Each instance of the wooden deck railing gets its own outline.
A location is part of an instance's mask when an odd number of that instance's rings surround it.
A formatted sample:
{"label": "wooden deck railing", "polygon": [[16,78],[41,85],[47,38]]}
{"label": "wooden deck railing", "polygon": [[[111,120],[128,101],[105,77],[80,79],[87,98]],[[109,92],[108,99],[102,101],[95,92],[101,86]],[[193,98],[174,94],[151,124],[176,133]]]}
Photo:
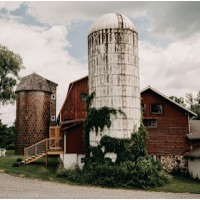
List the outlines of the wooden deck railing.
{"label": "wooden deck railing", "polygon": [[43,155],[47,155],[49,151],[50,152],[61,150],[63,149],[63,141],[62,137],[58,137],[60,138],[47,138],[37,143],[26,148],[24,148],[24,161],[25,165],[28,161],[34,160],[33,159],[40,156],[41,157]]}

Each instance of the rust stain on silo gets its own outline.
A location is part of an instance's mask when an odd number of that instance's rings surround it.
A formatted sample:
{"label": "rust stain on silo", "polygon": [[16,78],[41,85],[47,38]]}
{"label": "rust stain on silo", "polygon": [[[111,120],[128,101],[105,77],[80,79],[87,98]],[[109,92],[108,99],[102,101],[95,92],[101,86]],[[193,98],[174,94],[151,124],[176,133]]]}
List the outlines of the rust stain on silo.
{"label": "rust stain on silo", "polygon": [[[140,122],[140,97],[139,76],[138,51],[137,32],[129,19],[120,13],[112,13],[100,17],[93,25],[88,35],[88,56],[89,78],[89,93],[96,92],[96,96],[94,100],[93,106],[98,108],[105,106],[112,107],[123,110],[128,115],[126,120],[119,116],[114,120],[114,118],[112,124],[109,130],[105,130],[102,134],[107,134],[111,136],[121,138],[126,137],[130,137],[135,125],[138,127]],[[98,142],[99,139],[91,136],[91,142]]]}

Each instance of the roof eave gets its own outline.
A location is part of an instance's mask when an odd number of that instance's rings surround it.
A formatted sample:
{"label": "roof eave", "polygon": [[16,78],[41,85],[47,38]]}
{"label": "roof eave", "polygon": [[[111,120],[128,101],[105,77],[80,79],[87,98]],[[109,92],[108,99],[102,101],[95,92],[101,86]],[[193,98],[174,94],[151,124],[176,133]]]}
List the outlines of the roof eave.
{"label": "roof eave", "polygon": [[196,137],[190,134],[186,134],[186,137],[190,140],[200,140],[200,137]]}
{"label": "roof eave", "polygon": [[146,87],[143,89],[142,89],[140,93],[142,93],[148,90],[148,89],[153,91],[154,92],[158,94],[164,98],[178,106],[194,116],[197,116],[197,114],[181,105],[171,99],[157,90],[151,87],[152,86],[148,86]]}

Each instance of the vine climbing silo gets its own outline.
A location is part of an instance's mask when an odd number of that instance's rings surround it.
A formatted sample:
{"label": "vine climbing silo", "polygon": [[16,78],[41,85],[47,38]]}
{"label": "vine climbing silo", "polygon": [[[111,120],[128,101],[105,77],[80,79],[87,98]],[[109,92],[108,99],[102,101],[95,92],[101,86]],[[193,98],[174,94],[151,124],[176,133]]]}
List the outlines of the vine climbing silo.
{"label": "vine climbing silo", "polygon": [[100,108],[104,106],[120,109],[126,114],[126,117],[120,114],[116,116],[111,116],[112,125],[109,129],[105,128],[97,136],[94,132],[90,132],[90,143],[92,146],[96,146],[102,136],[107,135],[118,138],[129,138],[133,132],[134,128],[138,128],[140,124],[141,111],[140,106],[140,97],[139,74],[138,40],[138,34],[132,22],[124,15],[117,13],[111,13],[102,16],[93,23],[88,35],[88,54],[89,76],[89,93],[95,92],[95,97],[92,104],[92,107]]}
{"label": "vine climbing silo", "polygon": [[16,154],[24,154],[24,148],[32,145],[40,141],[49,137],[49,126],[53,126],[56,125],[56,92],[57,84],[42,77],[35,73],[30,75],[22,78],[16,90]]}

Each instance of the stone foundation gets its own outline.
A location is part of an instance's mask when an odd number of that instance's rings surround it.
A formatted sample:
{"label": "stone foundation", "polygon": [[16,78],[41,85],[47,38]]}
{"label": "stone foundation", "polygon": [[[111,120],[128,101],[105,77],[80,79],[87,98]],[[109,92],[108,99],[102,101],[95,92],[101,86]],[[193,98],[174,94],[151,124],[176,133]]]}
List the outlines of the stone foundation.
{"label": "stone foundation", "polygon": [[170,156],[156,156],[157,160],[158,158],[164,166],[164,168],[167,172],[171,173],[171,172],[175,171],[179,172],[184,173],[189,170],[188,169],[187,159],[183,158],[185,157],[181,155],[172,155]]}

